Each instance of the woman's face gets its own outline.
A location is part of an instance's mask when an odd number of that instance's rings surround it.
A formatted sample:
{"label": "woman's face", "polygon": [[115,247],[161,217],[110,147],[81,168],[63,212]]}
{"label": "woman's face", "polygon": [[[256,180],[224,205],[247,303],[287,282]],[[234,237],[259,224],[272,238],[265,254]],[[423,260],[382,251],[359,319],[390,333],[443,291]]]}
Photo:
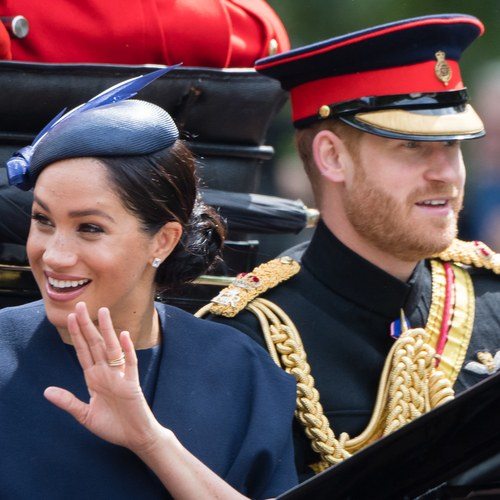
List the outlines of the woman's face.
{"label": "woman's face", "polygon": [[152,302],[154,290],[154,269],[150,266],[157,250],[155,239],[141,230],[139,220],[125,209],[106,176],[105,167],[95,159],[79,158],[56,162],[43,170],[35,184],[31,226],[27,246],[28,256],[32,270],[45,302],[48,319],[59,329],[66,327],[66,318],[78,301],[86,301],[92,319],[96,319],[98,307],[105,306],[110,309],[115,326],[125,329],[134,316],[142,314]]}

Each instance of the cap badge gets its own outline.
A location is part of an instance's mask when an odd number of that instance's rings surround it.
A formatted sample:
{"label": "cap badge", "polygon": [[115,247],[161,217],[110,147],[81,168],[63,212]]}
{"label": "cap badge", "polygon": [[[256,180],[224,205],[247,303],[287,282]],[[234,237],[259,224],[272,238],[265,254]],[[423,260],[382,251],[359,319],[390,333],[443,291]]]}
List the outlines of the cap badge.
{"label": "cap badge", "polygon": [[446,55],[444,51],[437,51],[435,55],[437,62],[435,66],[435,74],[437,78],[447,86],[452,76],[452,72],[451,68],[445,59]]}

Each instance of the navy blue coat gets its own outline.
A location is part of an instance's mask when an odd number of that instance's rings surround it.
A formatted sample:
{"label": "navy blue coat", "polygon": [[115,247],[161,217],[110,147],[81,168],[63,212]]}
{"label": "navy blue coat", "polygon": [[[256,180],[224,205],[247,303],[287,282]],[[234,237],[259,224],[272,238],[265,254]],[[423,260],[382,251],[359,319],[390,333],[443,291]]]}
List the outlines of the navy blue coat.
{"label": "navy blue coat", "polygon": [[[148,400],[157,419],[174,432],[183,445],[214,471],[244,494],[256,498],[274,496],[296,484],[291,429],[295,400],[295,385],[293,379],[276,367],[262,348],[242,334],[228,327],[198,319],[179,309],[156,303],[163,332],[162,346],[138,352],[140,377]],[[88,396],[82,372],[72,347],[63,343],[55,328],[47,320],[42,301],[0,311],[0,499],[49,498],[53,499],[168,498],[168,494],[153,473],[129,450],[108,443],[94,436],[71,417],[44,399],[43,390],[50,385],[64,387],[86,402]]]}

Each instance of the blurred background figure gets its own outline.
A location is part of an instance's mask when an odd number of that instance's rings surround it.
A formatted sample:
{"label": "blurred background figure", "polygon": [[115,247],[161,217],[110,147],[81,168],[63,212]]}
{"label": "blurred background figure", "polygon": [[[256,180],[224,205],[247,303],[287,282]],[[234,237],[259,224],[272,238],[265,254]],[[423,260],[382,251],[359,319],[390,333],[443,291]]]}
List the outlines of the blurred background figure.
{"label": "blurred background figure", "polygon": [[468,181],[468,196],[465,201],[465,206],[463,224],[463,232],[468,238],[483,241],[497,251],[500,251],[500,59],[483,65],[477,72],[475,85],[473,85],[475,106],[483,119],[487,133],[483,139],[474,144],[468,145],[466,161],[469,168]]}
{"label": "blurred background figure", "polygon": [[[2,22],[0,25],[0,59],[4,60],[5,59],[10,60],[12,57],[11,50],[11,46],[9,34],[6,25]],[[5,23],[8,24],[8,21]]]}
{"label": "blurred background figure", "polygon": [[[124,2],[113,0],[84,0],[80,1],[56,0],[50,1],[50,10],[45,3],[28,0],[7,0],[0,3],[0,13],[4,26],[0,28],[0,57],[13,60],[58,63],[162,64],[170,65],[181,62],[186,66],[231,67],[252,67],[255,59],[289,49],[289,42],[285,28],[272,8],[263,0],[135,0]],[[12,24],[12,19],[22,15],[26,20],[24,29],[16,29]],[[6,35],[7,30],[11,34],[10,47]]]}

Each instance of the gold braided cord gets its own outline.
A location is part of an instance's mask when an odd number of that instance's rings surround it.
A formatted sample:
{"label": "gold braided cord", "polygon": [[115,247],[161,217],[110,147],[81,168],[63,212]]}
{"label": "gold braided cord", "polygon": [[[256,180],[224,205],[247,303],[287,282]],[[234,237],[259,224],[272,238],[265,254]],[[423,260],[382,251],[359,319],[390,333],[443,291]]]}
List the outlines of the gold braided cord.
{"label": "gold braided cord", "polygon": [[450,384],[441,372],[435,370],[433,364],[435,351],[426,343],[430,335],[423,329],[409,330],[396,341],[386,359],[377,395],[375,407],[367,428],[358,436],[351,439],[346,432],[336,437],[324,413],[299,334],[290,318],[278,306],[265,299],[257,298],[246,308],[259,318],[262,325],[265,317],[269,325],[263,328],[266,343],[273,342],[281,358],[281,366],[297,379],[297,407],[296,416],[304,427],[306,434],[311,441],[312,447],[321,457],[321,461],[314,465],[314,470],[318,472],[350,456],[377,439],[398,429],[405,424],[433,408],[453,398],[453,391]]}
{"label": "gold braided cord", "polygon": [[[295,377],[297,381],[297,397],[296,416],[303,426],[313,448],[321,457],[321,461],[316,470],[318,472],[350,456],[344,444],[349,435],[341,434],[340,439],[336,438],[324,413],[314,381],[299,334],[293,322],[283,310],[268,300],[259,297],[247,305],[246,309],[255,315],[260,323],[265,341],[272,358],[276,364]],[[197,311],[196,316],[201,317],[211,312],[211,303]]]}
{"label": "gold braided cord", "polygon": [[434,365],[435,350],[428,343],[429,335],[423,328],[409,330],[400,337],[396,343],[392,361],[386,398],[385,420],[382,435],[384,436],[395,431],[404,425],[434,408],[452,399],[454,395],[451,383],[442,373],[435,370]]}
{"label": "gold braided cord", "polygon": [[[475,310],[475,299],[472,281],[468,271],[456,265],[452,265],[454,277],[454,297],[453,316],[444,350],[440,355],[439,367],[452,384],[454,384],[461,369],[472,334]],[[433,259],[431,263],[432,276],[432,296],[428,319],[425,329],[430,335],[429,344],[433,346],[437,345],[440,335],[445,299],[446,278],[445,269],[443,263]]]}
{"label": "gold braided cord", "polygon": [[448,249],[437,255],[436,257],[443,261],[453,261],[453,262],[491,270],[496,274],[500,274],[500,254],[493,251],[484,243],[477,241],[464,241],[455,239]]}
{"label": "gold braided cord", "polygon": [[441,356],[439,367],[447,376],[454,385],[464,362],[472,334],[475,314],[475,298],[473,285],[471,277],[467,271],[457,266],[453,266],[455,277],[455,296],[454,317],[448,334],[448,338]]}
{"label": "gold braided cord", "polygon": [[[433,408],[453,399],[452,382],[447,374],[435,368],[435,351],[433,347],[438,340],[443,315],[446,284],[446,277],[442,263],[433,263],[432,268],[432,299],[428,322],[425,329],[420,328],[407,330],[396,340],[385,361],[380,380],[374,409],[370,421],[361,434],[352,438],[346,432],[336,437],[324,413],[302,342],[295,325],[284,311],[275,304],[261,297],[256,297],[246,305],[246,309],[258,318],[267,347],[275,363],[297,379],[297,403],[296,416],[303,426],[313,448],[321,457],[320,462],[310,465],[315,472],[319,472],[345,459],[377,439],[391,433]],[[452,345],[457,338],[460,349],[454,351],[452,365],[459,371],[463,360],[460,354],[468,346],[474,313],[474,294],[470,278],[464,270],[455,266],[454,271],[459,285],[456,300],[459,309],[454,315],[459,326],[453,330],[455,319],[450,329]],[[213,304],[208,304],[195,314],[200,317],[208,313],[215,313]],[[446,346],[442,358],[443,368],[447,367]]]}
{"label": "gold braided cord", "polygon": [[[256,298],[246,308],[257,317],[262,328],[264,338],[274,361],[297,379],[297,403],[296,416],[303,426],[314,451],[320,455],[321,461],[313,465],[315,472],[319,472],[345,459],[375,440],[395,430],[434,407],[447,401],[453,397],[451,386],[442,375],[434,370],[433,363],[434,352],[425,341],[429,335],[422,329],[409,330],[396,341],[387,357],[382,373],[373,414],[367,427],[359,436],[352,438],[346,433],[336,437],[324,413],[298,330],[286,313],[274,303],[262,298]],[[201,316],[210,309],[205,307],[196,314]]]}
{"label": "gold braided cord", "polygon": [[266,299],[258,298],[246,307],[251,312],[257,316],[264,327],[263,332],[267,344],[272,342],[280,356],[279,365],[287,372],[293,375],[297,381],[297,399],[296,416],[303,426],[306,434],[310,440],[313,450],[321,456],[324,467],[328,467],[350,456],[346,448],[347,434],[342,434],[338,440],[334,434],[324,413],[315,384],[300,337],[294,324],[282,309]]}
{"label": "gold braided cord", "polygon": [[445,299],[446,281],[446,276],[445,269],[442,263],[436,260],[431,260],[432,283],[431,296],[431,304],[425,329],[430,335],[430,341],[431,345],[436,345],[440,334],[441,323],[443,316]]}

